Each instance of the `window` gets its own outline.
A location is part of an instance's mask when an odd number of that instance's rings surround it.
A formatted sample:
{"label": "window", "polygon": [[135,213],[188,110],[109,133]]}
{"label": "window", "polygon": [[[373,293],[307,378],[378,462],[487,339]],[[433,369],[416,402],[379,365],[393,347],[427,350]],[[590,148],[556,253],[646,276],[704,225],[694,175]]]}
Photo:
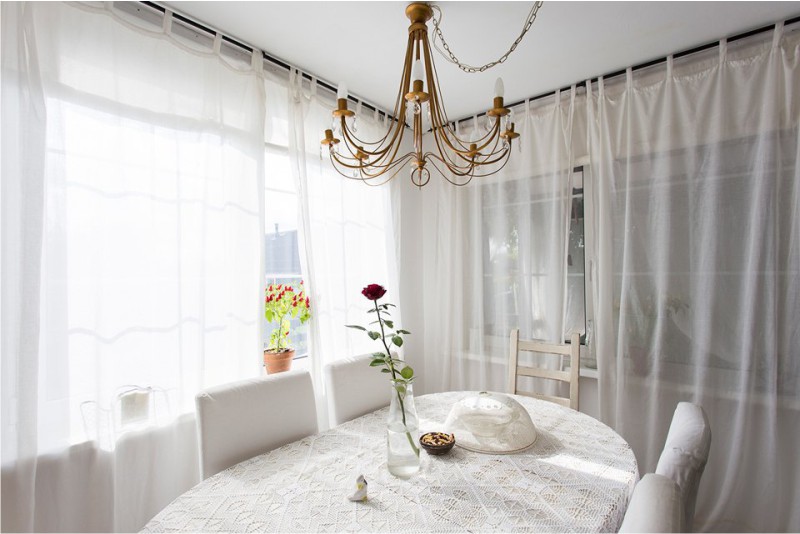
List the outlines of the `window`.
{"label": "window", "polygon": [[[264,232],[265,248],[265,287],[270,284],[289,284],[295,286],[302,280],[302,276],[299,256],[297,195],[289,164],[288,148],[269,144],[266,148],[265,161],[265,227]],[[308,324],[301,325],[299,319],[292,319],[290,330],[291,346],[296,349],[295,360],[306,358],[308,354]],[[263,319],[265,326],[263,330],[263,347],[268,347],[270,333],[275,326]]]}
{"label": "window", "polygon": [[566,310],[564,330],[565,341],[569,341],[570,333],[577,332],[581,334],[581,343],[586,345],[587,322],[586,317],[585,245],[584,196],[584,167],[578,167],[573,170],[571,198],[571,208],[569,230],[569,240],[567,262],[567,283]]}
{"label": "window", "polygon": [[[548,303],[555,300],[554,291],[560,291],[553,283],[553,272],[562,261],[564,250],[563,239],[559,243],[550,236],[563,234],[562,210],[556,205],[558,201],[543,183],[550,179],[532,177],[525,179],[485,185],[482,190],[484,266],[484,294],[488,296],[484,304],[485,334],[505,338],[509,328],[529,323],[533,337],[546,337],[548,316],[555,312],[548,309]],[[584,178],[584,167],[578,167],[573,170],[571,178],[570,207],[563,337],[567,342],[572,332],[579,332],[585,345],[587,328],[585,271]]]}

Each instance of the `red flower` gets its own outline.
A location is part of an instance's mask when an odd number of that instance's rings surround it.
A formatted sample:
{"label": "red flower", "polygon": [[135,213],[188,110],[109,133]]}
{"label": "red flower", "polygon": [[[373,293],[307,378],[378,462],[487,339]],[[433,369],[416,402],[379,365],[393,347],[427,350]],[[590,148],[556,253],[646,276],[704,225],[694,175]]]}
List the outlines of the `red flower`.
{"label": "red flower", "polygon": [[306,307],[308,308],[309,306],[309,301],[308,297],[306,297],[305,302]]}
{"label": "red flower", "polygon": [[362,290],[362,294],[369,300],[376,301],[386,294],[386,289],[381,286],[377,284],[370,284]]}

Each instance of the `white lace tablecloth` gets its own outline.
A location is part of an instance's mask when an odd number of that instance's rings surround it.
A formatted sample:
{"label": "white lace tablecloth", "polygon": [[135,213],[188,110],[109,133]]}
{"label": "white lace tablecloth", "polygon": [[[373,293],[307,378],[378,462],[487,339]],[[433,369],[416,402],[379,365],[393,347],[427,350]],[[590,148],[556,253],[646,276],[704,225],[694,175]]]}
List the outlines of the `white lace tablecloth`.
{"label": "white lace tablecloth", "polygon": [[[356,532],[360,531],[451,532],[617,532],[639,473],[631,447],[609,427],[586,415],[552,403],[514,395],[529,412],[538,432],[538,439],[528,450],[512,455],[486,455],[455,447],[447,456],[428,456],[423,450],[421,472],[407,480],[393,477],[386,468],[385,424],[387,408],[243,462],[207,479],[176,499],[147,524],[142,532],[190,531],[195,532]],[[441,429],[452,405],[470,392],[452,392],[420,396],[416,400],[422,432]],[[355,491],[355,478],[363,473],[368,482],[370,501],[363,503],[348,502],[347,497]]]}

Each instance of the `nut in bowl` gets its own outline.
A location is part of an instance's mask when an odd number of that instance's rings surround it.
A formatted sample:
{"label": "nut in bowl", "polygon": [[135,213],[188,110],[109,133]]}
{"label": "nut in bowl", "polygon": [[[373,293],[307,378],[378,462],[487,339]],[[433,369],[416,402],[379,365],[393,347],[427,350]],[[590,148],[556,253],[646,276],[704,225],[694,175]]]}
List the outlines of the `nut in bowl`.
{"label": "nut in bowl", "polygon": [[450,434],[439,432],[429,432],[422,435],[419,440],[421,445],[429,455],[440,455],[445,454],[451,450],[455,443],[455,438],[454,434]]}

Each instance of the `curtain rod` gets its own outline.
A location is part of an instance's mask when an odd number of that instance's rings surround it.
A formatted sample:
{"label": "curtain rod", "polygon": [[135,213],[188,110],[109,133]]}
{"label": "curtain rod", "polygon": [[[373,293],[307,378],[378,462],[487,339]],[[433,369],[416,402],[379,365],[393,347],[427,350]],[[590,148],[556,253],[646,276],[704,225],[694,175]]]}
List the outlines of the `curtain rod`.
{"label": "curtain rod", "polygon": [[[211,35],[220,35],[222,40],[243,50],[249,53],[253,52],[254,48],[238,40],[213,29],[203,24],[174,11],[169,9],[172,13],[173,18],[189,26]],[[262,58],[267,61],[285,70],[290,71],[293,67],[299,72],[304,79],[311,81],[314,77],[298,68],[278,58],[272,56],[261,50]],[[382,113],[388,118],[392,120],[397,120],[386,111],[378,108],[362,100],[348,95],[348,100],[358,103],[372,111]],[[152,1],[142,0],[139,3],[164,14],[168,9]],[[321,79],[317,77],[316,79],[317,85],[321,86],[333,93],[337,93],[337,88]]]}
{"label": "curtain rod", "polygon": [[[775,29],[777,22],[769,25],[732,36],[725,39],[728,43],[733,42],[762,33],[770,31]],[[713,48],[719,45],[719,40],[679,52],[670,55],[675,59],[683,57]],[[565,91],[570,90],[573,84],[510,104],[505,106],[509,108],[533,101],[549,97],[555,95],[557,91]],[[667,61],[668,56],[665,56],[630,67],[632,71],[644,69]],[[591,83],[596,83],[600,77],[607,79],[622,75],[626,73],[628,69],[621,69],[610,73],[594,77],[588,80]],[[783,21],[786,26],[800,22],[800,15]],[[472,115],[459,119],[454,122],[458,123],[472,119],[473,116],[482,117],[487,113],[483,112],[476,115]],[[577,86],[586,82],[586,80],[582,80],[574,84]]]}
{"label": "curtain rod", "polygon": [[[221,34],[221,39],[250,53],[254,52],[252,47],[210,28],[181,14],[173,12],[173,17],[178,20],[211,35]],[[725,38],[728,43],[733,42],[775,29],[776,23],[775,23]],[[263,59],[275,65],[288,71],[294,68],[298,70],[304,79],[311,81],[312,76],[281,60],[261,51]],[[675,59],[683,57],[719,46],[719,40],[678,52],[670,55]],[[549,97],[555,95],[557,91],[565,91],[571,89],[572,84],[516,102],[505,106],[511,108],[529,102]],[[666,62],[668,55],[630,67],[632,71],[636,71]],[[356,98],[348,96],[348,99],[356,103],[361,102],[362,106],[374,112],[384,113],[390,120],[397,120],[387,112]],[[622,69],[588,79],[589,83],[596,83],[600,77],[607,79],[625,74],[628,69]],[[162,13],[168,10],[164,7],[151,1],[143,0],[138,2]],[[317,77],[317,84],[336,94],[337,88]],[[455,124],[470,120],[474,117],[483,117],[487,112],[465,116],[450,123]],[[800,15],[783,21],[786,26],[800,22]],[[573,85],[584,84],[586,80],[581,80]]]}

